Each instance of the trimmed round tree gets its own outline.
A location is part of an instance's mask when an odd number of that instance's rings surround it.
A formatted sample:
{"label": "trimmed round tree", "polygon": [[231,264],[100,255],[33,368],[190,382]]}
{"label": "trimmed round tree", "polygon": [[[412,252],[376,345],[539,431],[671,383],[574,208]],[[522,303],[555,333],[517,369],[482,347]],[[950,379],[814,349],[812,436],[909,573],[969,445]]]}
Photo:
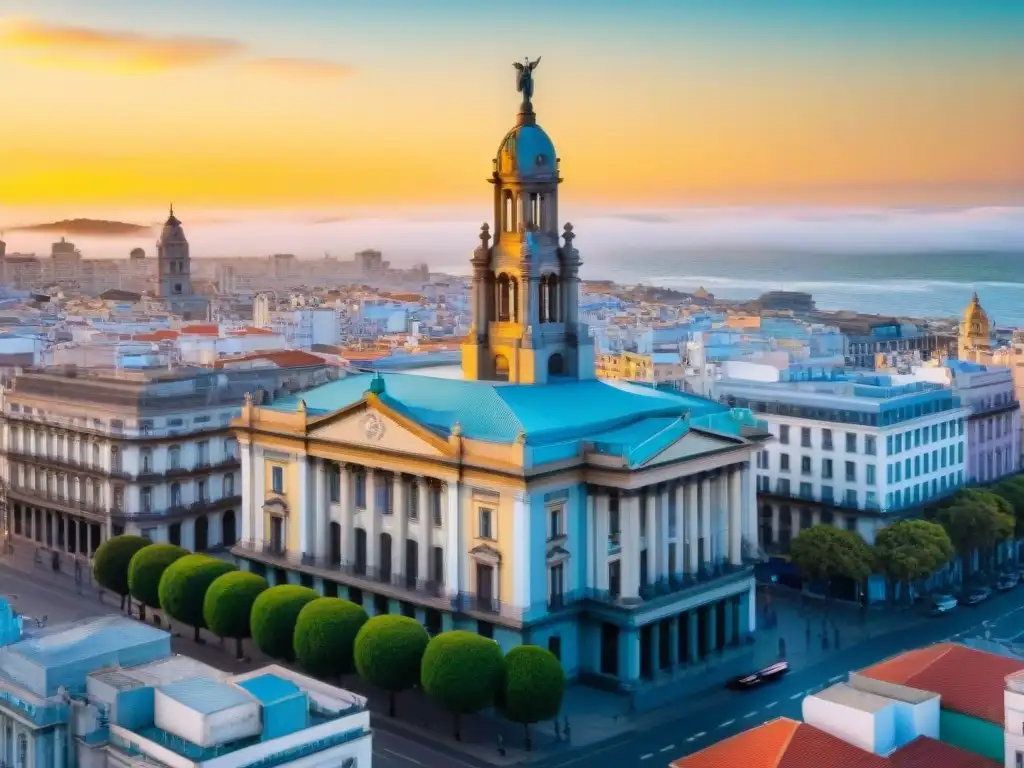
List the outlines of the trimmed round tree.
{"label": "trimmed round tree", "polygon": [[322,597],[306,604],[299,613],[295,626],[293,645],[296,658],[307,671],[319,678],[336,678],[354,671],[354,645],[356,636],[369,617],[362,607],[346,600],[332,597]]}
{"label": "trimmed round tree", "polygon": [[190,554],[178,559],[166,568],[159,583],[158,594],[161,608],[169,617],[194,628],[194,642],[201,643],[200,630],[206,625],[203,608],[207,590],[214,580],[223,574],[237,570],[236,565],[202,554]]}
{"label": "trimmed round tree", "polygon": [[167,567],[178,559],[188,554],[186,550],[171,544],[152,544],[141,549],[131,558],[128,570],[128,581],[130,594],[140,603],[140,618],[145,620],[145,607],[155,608],[159,607],[159,584],[164,571]]}
{"label": "trimmed round tree", "polygon": [[496,706],[509,721],[525,725],[525,744],[527,751],[533,747],[529,726],[540,721],[555,719],[560,711],[565,687],[565,675],[561,664],[551,652],[541,647],[530,645],[520,645],[511,650],[504,656],[504,677],[496,698]]}
{"label": "trimmed round tree", "polygon": [[267,580],[257,574],[246,571],[232,571],[218,576],[207,589],[203,603],[203,615],[207,627],[219,637],[233,638],[236,642],[236,655],[238,659],[243,659],[243,639],[251,637],[250,618],[253,605],[258,595],[270,588]]}
{"label": "trimmed round tree", "polygon": [[[93,564],[93,577],[98,584],[119,596],[121,610],[125,609],[126,600],[130,595],[128,580],[128,570],[130,562],[135,553],[152,543],[148,538],[134,535],[122,535],[109,538],[98,547],[94,555]],[[129,598],[128,603],[129,612],[131,607]]]}
{"label": "trimmed round tree", "polygon": [[321,596],[311,588],[295,585],[280,585],[268,588],[259,594],[253,603],[250,619],[251,632],[254,644],[264,653],[273,658],[289,661],[294,660],[293,637],[298,616],[304,606]]}
{"label": "trimmed round tree", "polygon": [[421,667],[421,685],[424,691],[454,716],[454,736],[457,741],[461,739],[460,726],[461,716],[479,711],[492,705],[501,685],[504,672],[502,651],[495,641],[470,632],[457,630],[440,634],[431,639],[423,655]]}
{"label": "trimmed round tree", "polygon": [[396,711],[396,694],[414,686],[420,681],[421,660],[430,639],[424,627],[413,618],[399,615],[382,615],[371,618],[363,624],[355,639],[353,656],[356,669],[361,678],[389,692],[389,715],[394,718]]}

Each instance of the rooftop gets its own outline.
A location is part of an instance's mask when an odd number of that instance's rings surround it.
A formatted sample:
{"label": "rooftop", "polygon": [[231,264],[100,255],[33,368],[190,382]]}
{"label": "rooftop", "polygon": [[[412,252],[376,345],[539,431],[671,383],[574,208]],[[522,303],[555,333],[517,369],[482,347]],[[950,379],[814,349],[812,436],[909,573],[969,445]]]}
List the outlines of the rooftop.
{"label": "rooftop", "polygon": [[929,691],[940,695],[943,708],[1003,726],[1004,720],[1004,696],[1005,678],[1024,669],[1024,661],[988,653],[952,643],[943,643],[912,650],[863,670],[858,675],[891,683]]}
{"label": "rooftop", "polygon": [[7,651],[21,656],[44,667],[53,667],[81,662],[100,655],[130,648],[146,643],[168,639],[167,633],[154,627],[119,616],[110,616],[64,625],[59,625],[39,635],[8,646]]}
{"label": "rooftop", "polygon": [[252,678],[236,681],[237,685],[245,690],[263,704],[269,704],[290,698],[302,692],[299,686],[293,682],[272,674],[264,674]]}
{"label": "rooftop", "polygon": [[[565,379],[544,385],[519,385],[497,382],[431,378],[428,385],[422,376],[406,373],[385,373],[382,402],[416,422],[447,436],[457,423],[467,438],[510,444],[523,432],[529,443],[536,444],[598,436],[650,419],[657,421],[649,427],[641,428],[636,437],[645,439],[658,432],[670,421],[687,415],[694,427],[700,427],[702,418],[729,413],[729,408],[705,398],[618,381]],[[358,403],[369,389],[373,374],[359,374],[318,386],[297,396],[280,398],[269,408],[290,413],[297,408],[301,397],[311,415],[324,415]]]}
{"label": "rooftop", "polygon": [[207,677],[190,678],[161,686],[156,690],[193,710],[205,714],[210,714],[252,703],[253,699],[238,687]]}

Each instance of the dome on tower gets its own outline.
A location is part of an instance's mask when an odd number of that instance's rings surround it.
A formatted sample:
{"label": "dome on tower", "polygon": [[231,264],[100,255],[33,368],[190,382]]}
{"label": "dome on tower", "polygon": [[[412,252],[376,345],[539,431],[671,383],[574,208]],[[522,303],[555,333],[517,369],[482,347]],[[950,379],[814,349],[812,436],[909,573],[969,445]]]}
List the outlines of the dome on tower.
{"label": "dome on tower", "polygon": [[496,162],[496,169],[499,175],[530,179],[553,179],[557,177],[557,159],[553,142],[544,130],[533,122],[524,122],[514,127],[503,139],[497,153]]}
{"label": "dome on tower", "polygon": [[971,302],[965,309],[963,315],[963,324],[968,327],[973,326],[988,328],[990,322],[988,316],[981,306],[977,293],[974,293]]}
{"label": "dome on tower", "polygon": [[185,235],[181,223],[174,214],[173,206],[171,206],[169,216],[164,225],[161,232],[160,239],[160,243],[186,242]]}

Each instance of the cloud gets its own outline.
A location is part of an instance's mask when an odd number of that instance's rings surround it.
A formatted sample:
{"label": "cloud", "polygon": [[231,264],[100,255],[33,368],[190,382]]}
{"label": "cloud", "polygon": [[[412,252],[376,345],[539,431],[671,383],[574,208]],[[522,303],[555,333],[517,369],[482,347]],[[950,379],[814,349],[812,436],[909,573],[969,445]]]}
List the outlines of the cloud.
{"label": "cloud", "polygon": [[338,63],[322,60],[295,58],[261,58],[250,60],[246,62],[247,67],[253,70],[282,75],[309,78],[339,79],[349,76],[354,71],[352,67]]}
{"label": "cloud", "polygon": [[130,31],[108,30],[58,24],[26,18],[0,19],[0,48],[31,55],[36,63],[64,66],[98,65],[133,72],[163,71],[207,65],[226,61],[257,72],[307,79],[339,79],[352,73],[352,68],[340,63],[326,60],[282,57],[254,57],[246,44],[239,41],[221,38],[190,36],[159,36]]}
{"label": "cloud", "polygon": [[55,24],[29,19],[14,19],[0,23],[0,47],[46,56],[50,60],[89,63],[104,63],[128,69],[143,70],[165,70],[204,65],[238,55],[245,50],[245,46],[237,41],[215,38],[175,36],[161,37],[126,31],[101,30],[74,26]]}

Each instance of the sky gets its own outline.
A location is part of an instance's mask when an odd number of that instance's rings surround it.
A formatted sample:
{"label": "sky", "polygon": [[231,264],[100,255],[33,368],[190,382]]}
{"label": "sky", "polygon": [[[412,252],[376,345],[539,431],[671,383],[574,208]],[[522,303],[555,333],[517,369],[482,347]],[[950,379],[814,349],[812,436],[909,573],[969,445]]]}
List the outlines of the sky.
{"label": "sky", "polygon": [[535,76],[535,107],[562,160],[564,198],[609,212],[694,206],[1012,206],[1024,204],[1024,1],[1012,0],[537,0],[494,3],[475,0],[177,0],[173,4],[123,0],[0,0],[0,218],[2,223],[79,216],[154,216],[170,202],[194,215],[230,210],[313,211],[430,208],[476,203],[486,211],[491,159],[517,111],[513,61],[543,56]]}

